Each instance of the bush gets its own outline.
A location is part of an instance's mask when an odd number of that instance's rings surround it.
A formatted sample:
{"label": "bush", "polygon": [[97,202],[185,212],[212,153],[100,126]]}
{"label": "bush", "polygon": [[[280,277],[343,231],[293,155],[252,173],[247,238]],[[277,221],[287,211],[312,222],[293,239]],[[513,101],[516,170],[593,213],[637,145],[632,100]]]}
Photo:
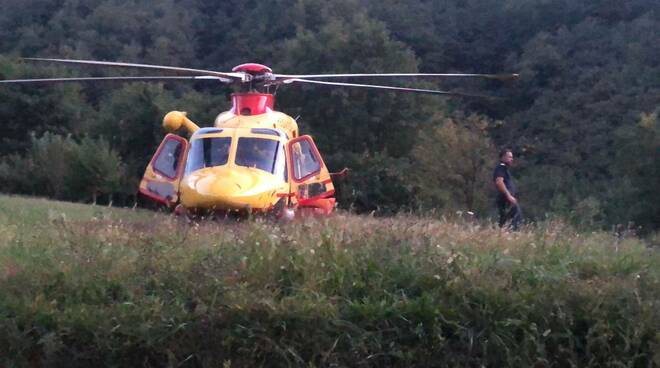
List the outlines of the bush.
{"label": "bush", "polygon": [[123,165],[119,156],[104,139],[95,140],[87,137],[78,142],[70,136],[61,136],[47,133],[38,138],[32,134],[30,148],[23,156],[17,155],[12,155],[5,158],[0,165],[0,177],[7,185],[7,192],[44,196],[61,199],[80,200],[90,200],[95,203],[98,195],[105,195],[110,196],[122,189]]}

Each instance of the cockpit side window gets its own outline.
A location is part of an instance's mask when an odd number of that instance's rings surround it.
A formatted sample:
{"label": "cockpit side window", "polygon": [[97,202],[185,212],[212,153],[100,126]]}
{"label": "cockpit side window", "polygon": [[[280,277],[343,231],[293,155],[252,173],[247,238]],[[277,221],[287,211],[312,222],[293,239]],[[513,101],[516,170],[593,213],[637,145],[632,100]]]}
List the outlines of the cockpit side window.
{"label": "cockpit side window", "polygon": [[309,140],[301,140],[291,145],[293,160],[293,169],[294,179],[298,181],[302,180],[321,171],[321,165],[320,158],[318,156]]}
{"label": "cockpit side window", "polygon": [[183,143],[175,139],[166,139],[166,140],[154,161],[153,166],[154,170],[170,179],[174,179],[177,175],[177,171],[182,153]]}
{"label": "cockpit side window", "polygon": [[229,156],[229,152],[231,144],[231,137],[204,137],[198,139],[192,140],[188,156],[186,168],[186,175],[196,170],[207,167],[219,166],[227,164]]}

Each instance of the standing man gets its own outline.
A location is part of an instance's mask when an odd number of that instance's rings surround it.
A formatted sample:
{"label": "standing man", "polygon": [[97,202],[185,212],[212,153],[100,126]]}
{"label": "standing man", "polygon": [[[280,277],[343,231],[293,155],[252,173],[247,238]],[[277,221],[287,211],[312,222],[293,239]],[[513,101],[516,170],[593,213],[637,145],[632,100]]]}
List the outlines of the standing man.
{"label": "standing man", "polygon": [[496,202],[499,214],[499,226],[503,227],[507,221],[511,220],[511,230],[517,231],[522,220],[522,213],[516,195],[517,194],[515,184],[509,170],[513,162],[513,154],[511,149],[505,148],[500,153],[500,162],[495,168],[493,175],[494,183],[498,193],[497,194]]}

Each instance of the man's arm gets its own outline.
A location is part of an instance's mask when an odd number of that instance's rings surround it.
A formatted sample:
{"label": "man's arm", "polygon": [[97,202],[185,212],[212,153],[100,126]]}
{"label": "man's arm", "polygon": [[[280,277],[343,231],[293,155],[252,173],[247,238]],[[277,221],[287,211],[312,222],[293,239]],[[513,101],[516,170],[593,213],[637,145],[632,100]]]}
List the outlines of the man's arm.
{"label": "man's arm", "polygon": [[504,195],[509,202],[509,203],[513,205],[517,205],[517,202],[516,198],[511,195],[507,189],[504,183],[504,178],[502,177],[496,177],[495,182],[496,187],[500,193],[504,194]]}

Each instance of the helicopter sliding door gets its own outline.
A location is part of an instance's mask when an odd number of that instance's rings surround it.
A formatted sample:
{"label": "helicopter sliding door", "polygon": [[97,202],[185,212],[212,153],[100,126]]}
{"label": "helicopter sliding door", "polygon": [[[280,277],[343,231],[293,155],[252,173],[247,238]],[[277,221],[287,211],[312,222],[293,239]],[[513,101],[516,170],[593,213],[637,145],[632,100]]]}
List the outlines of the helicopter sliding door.
{"label": "helicopter sliding door", "polygon": [[309,209],[316,213],[325,214],[331,213],[335,206],[334,187],[329,172],[322,159],[319,152],[310,136],[304,135],[289,141],[286,147],[287,160],[292,195],[291,200],[293,204],[301,209]]}
{"label": "helicopter sliding door", "polygon": [[161,143],[145,171],[139,187],[139,194],[156,203],[170,207],[176,204],[179,200],[179,185],[183,172],[188,144],[187,140],[179,136],[172,134],[167,134]]}

